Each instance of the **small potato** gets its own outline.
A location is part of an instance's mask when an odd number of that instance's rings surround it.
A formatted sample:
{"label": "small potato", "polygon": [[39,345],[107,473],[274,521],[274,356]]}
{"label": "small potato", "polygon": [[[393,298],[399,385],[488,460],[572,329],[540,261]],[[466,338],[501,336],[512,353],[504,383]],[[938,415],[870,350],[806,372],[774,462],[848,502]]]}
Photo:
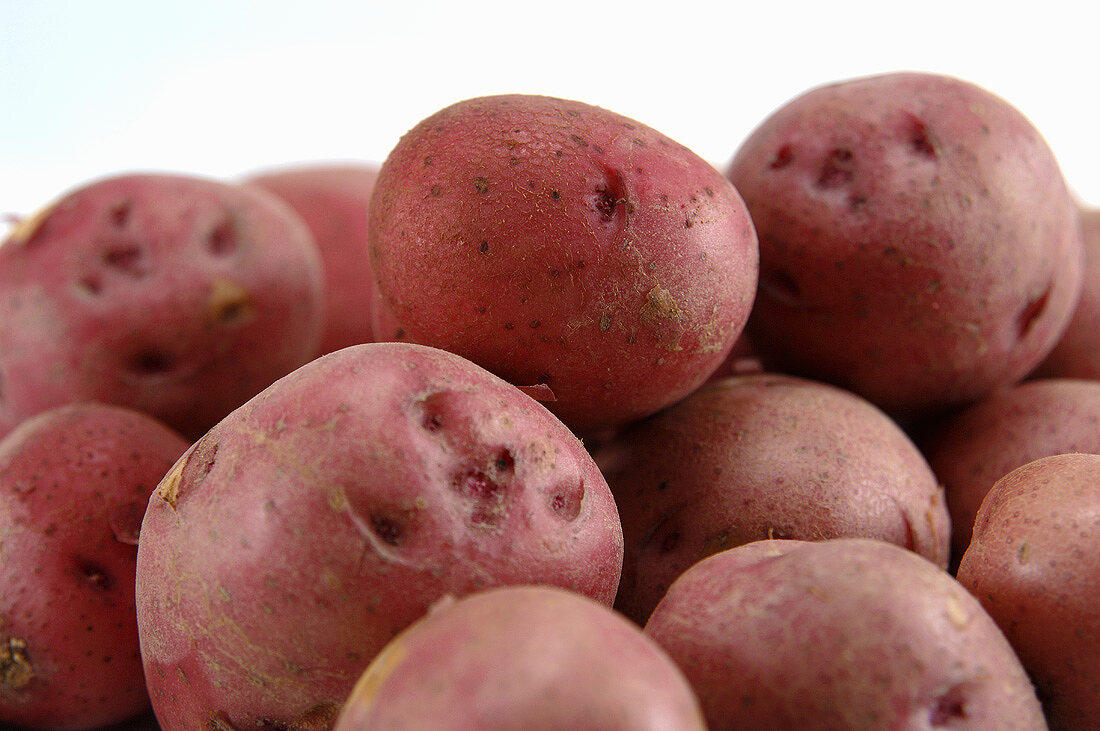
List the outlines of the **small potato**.
{"label": "small potato", "polygon": [[415,344],[374,343],[350,346],[317,359],[281,379],[221,421],[184,455],[152,495],[143,521],[136,576],[137,614],[142,653],[153,705],[164,731],[216,728],[303,728],[328,723],[376,652],[440,598],[511,584],[549,584],[573,590],[611,607],[622,567],[622,532],[614,501],[603,477],[577,437],[542,406],[502,380],[455,354]]}
{"label": "small potato", "polygon": [[907,419],[976,400],[994,388],[1024,379],[1054,347],[1077,305],[1082,285],[1082,242],[1077,210],[1053,153],[1035,127],[1006,101],[968,82],[929,73],[889,73],[821,86],[796,97],[762,122],[738,149],[726,173],[745,199],[760,238],[761,271],[758,295],[747,330],[764,367],[833,383],[860,394],[896,417]]}
{"label": "small potato", "polygon": [[975,598],[945,572],[914,553],[882,541],[858,538],[816,542],[760,541],[718,553],[696,564],[675,582],[644,628],[684,670],[702,703],[710,731],[773,729],[877,731],[884,729],[964,729],[976,731],[1044,731],[1046,727],[1041,707],[1025,672],[1003,634]]}
{"label": "small potato", "polygon": [[1100,381],[1054,378],[1031,381],[998,390],[971,406],[952,414],[925,430],[920,439],[920,445],[938,479],[943,485],[952,527],[951,568],[956,568],[971,539],[974,522],[983,499],[996,482],[1014,469],[1042,457],[1074,452],[1100,453]]}
{"label": "small potato", "polygon": [[309,228],[317,244],[324,263],[326,306],[325,327],[317,355],[325,354],[347,346],[375,341],[372,326],[372,296],[374,280],[367,252],[367,210],[379,167],[373,164],[317,164],[284,167],[258,172],[245,179],[246,184],[257,185],[276,194],[294,208]]}
{"label": "small potato", "polygon": [[1080,211],[1085,252],[1085,261],[1082,294],[1073,316],[1058,343],[1032,375],[1039,377],[1058,377],[1100,380],[1100,208],[1086,208]]}
{"label": "small potato", "polygon": [[149,706],[139,650],[134,593],[136,547],[144,509],[155,486],[189,445],[180,435],[145,414],[115,406],[89,403],[59,407],[29,418],[0,441],[0,726],[11,724],[44,729],[94,729],[134,717]]}
{"label": "small potato", "polygon": [[1068,454],[1042,457],[1011,472],[992,486],[978,513],[972,542],[962,557],[957,580],[974,594],[1002,629],[1036,685],[1052,728],[1066,731],[1095,728],[1100,715],[1100,565],[1100,454]]}
{"label": "small potato", "polygon": [[321,257],[307,227],[288,205],[269,192],[186,175],[126,174],[85,183],[15,229],[0,249],[0,380],[4,385],[0,409],[0,435],[34,413],[67,403],[92,400],[146,411],[192,440],[273,381],[314,357],[323,326],[324,300]]}
{"label": "small potato", "polygon": [[517,386],[540,386],[555,394],[547,406],[576,432],[589,433],[644,417],[688,395],[719,367],[744,327],[757,285],[758,255],[755,230],[738,193],[713,166],[673,140],[633,119],[581,102],[531,95],[503,95],[464,100],[434,113],[410,129],[382,164],[369,211],[370,257],[380,291],[408,340],[457,352]]}
{"label": "small potato", "polygon": [[710,383],[681,402],[624,430],[594,453],[617,500],[624,532],[624,571],[615,607],[642,624],[672,582],[695,562],[715,552],[765,538],[816,540],[843,537],[878,538],[914,551],[938,565],[946,567],[950,522],[940,486],[929,466],[909,437],[879,409],[860,397],[829,385],[783,375],[759,374],[724,379]]}
{"label": "small potato", "polygon": [[533,731],[706,731],[699,703],[680,670],[654,642],[637,627],[607,607],[584,596],[557,588],[528,586],[490,589],[450,603],[444,602],[389,643],[368,668],[347,699],[334,731],[482,731],[486,729],[521,729]]}

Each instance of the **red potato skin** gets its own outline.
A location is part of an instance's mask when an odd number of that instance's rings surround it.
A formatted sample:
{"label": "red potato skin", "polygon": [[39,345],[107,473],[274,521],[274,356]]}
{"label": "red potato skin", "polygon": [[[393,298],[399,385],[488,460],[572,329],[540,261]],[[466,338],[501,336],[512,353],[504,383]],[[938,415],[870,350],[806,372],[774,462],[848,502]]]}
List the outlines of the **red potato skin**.
{"label": "red potato skin", "polygon": [[684,671],[701,701],[710,731],[749,729],[861,730],[898,729],[917,731],[939,728],[1045,731],[1046,725],[1035,691],[1008,642],[977,600],[945,572],[914,553],[885,542],[862,538],[848,538],[814,542],[764,540],[724,551],[699,562],[677,580],[644,628]]}
{"label": "red potato skin", "polygon": [[418,344],[378,343],[352,346],[319,358],[277,382],[218,424],[179,461],[151,498],[142,527],[136,586],[141,647],[153,706],[164,731],[204,728],[303,727],[329,725],[360,674],[385,644],[441,598],[500,585],[537,583],[563,586],[611,606],[622,569],[622,535],[615,504],[605,481],[577,438],[549,412],[505,382],[456,355]]}
{"label": "red potato skin", "polygon": [[133,591],[139,527],[148,498],[160,479],[189,445],[180,435],[146,415],[127,409],[99,404],[76,404],[52,409],[27,420],[0,441],[0,724],[47,729],[94,729],[135,717],[149,706],[139,650]]}
{"label": "red potato skin", "polygon": [[1085,254],[1082,294],[1071,320],[1058,343],[1033,374],[1036,378],[1077,378],[1100,380],[1100,208],[1088,207],[1080,211]]}
{"label": "red potato skin", "polygon": [[449,604],[443,603],[388,644],[354,687],[335,726],[335,731],[386,731],[430,729],[437,731],[478,731],[489,729],[620,731],[706,731],[700,707],[683,674],[661,649],[635,626],[609,608],[577,593],[551,587],[506,587],[483,591]]}
{"label": "red potato skin", "polygon": [[841,82],[814,89],[790,101],[761,123],[737,151],[726,173],[744,197],[760,237],[761,269],[759,292],[747,330],[764,368],[834,383],[863,396],[898,418],[913,418],[973,401],[995,388],[1022,380],[1051,351],[1067,324],[1082,290],[1082,245],[1076,207],[1052,152],[1030,122],[1003,100],[967,82],[933,74],[893,73]]}
{"label": "red potato skin", "polygon": [[409,130],[382,164],[369,214],[370,257],[382,294],[409,341],[427,344],[461,354],[518,386],[547,385],[557,398],[547,406],[576,432],[589,432],[635,420],[677,401],[695,389],[722,363],[744,326],[756,290],[758,255],[755,231],[737,191],[706,161],[658,132],[632,119],[580,102],[528,95],[505,95],[465,100],[435,113]]}
{"label": "red potato skin", "polygon": [[1052,729],[1069,730],[1093,728],[1100,715],[1100,607],[1097,602],[1100,586],[1100,454],[1067,454],[1042,457],[1009,473],[992,487],[978,512],[973,540],[959,564],[958,581],[977,597],[1004,632],[1035,683]]}
{"label": "red potato skin", "polygon": [[713,381],[684,400],[654,416],[631,425],[594,453],[616,498],[624,533],[624,570],[615,607],[642,625],[675,579],[696,562],[719,551],[766,538],[817,540],[845,537],[877,538],[912,550],[941,567],[947,567],[950,521],[939,482],[917,447],[891,419],[863,398],[829,385],[778,374],[756,374]]}
{"label": "red potato skin", "polygon": [[322,355],[348,346],[376,341],[372,328],[372,295],[374,278],[367,252],[367,212],[378,169],[376,164],[358,163],[354,164],[317,164],[288,167],[259,172],[247,178],[246,183],[260,186],[276,194],[294,208],[309,228],[322,256],[324,267],[326,302],[325,328],[317,354]]}
{"label": "red potato skin", "polygon": [[921,437],[920,445],[938,479],[942,482],[952,527],[951,570],[955,570],[971,539],[973,526],[983,499],[996,482],[1013,470],[1042,457],[1075,452],[1100,453],[1100,382],[1080,379],[1051,378],[1031,381],[997,390],[978,402],[943,419]]}
{"label": "red potato skin", "polygon": [[185,175],[135,173],[92,181],[66,195],[15,230],[0,248],[0,365],[5,395],[0,405],[0,433],[5,433],[28,416],[65,403],[92,400],[143,410],[193,440],[237,406],[314,355],[323,324],[324,300],[321,259],[307,227],[288,205],[268,192]]}

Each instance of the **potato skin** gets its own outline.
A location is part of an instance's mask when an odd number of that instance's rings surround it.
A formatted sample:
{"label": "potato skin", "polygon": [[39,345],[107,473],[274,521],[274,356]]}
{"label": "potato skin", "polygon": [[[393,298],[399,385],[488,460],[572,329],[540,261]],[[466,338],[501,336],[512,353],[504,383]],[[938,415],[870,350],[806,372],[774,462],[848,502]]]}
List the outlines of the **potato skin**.
{"label": "potato skin", "polygon": [[510,385],[455,354],[414,344],[378,343],[352,346],[322,357],[286,376],[220,422],[179,461],[149,501],[137,563],[138,624],[153,707],[165,731],[223,723],[238,728],[329,722],[374,654],[440,597],[515,583],[553,584],[577,591],[611,606],[621,572],[622,534],[614,502],[604,479],[578,439],[548,411]]}
{"label": "potato skin", "polygon": [[759,261],[755,231],[738,193],[712,165],[660,133],[632,119],[580,102],[530,95],[502,95],[465,100],[437,112],[410,129],[382,164],[369,214],[370,257],[382,294],[410,340],[457,352],[518,386],[549,385],[557,399],[547,406],[577,432],[593,431],[643,417],[687,395],[719,366],[743,328],[755,293]]}
{"label": "potato skin", "polygon": [[952,529],[951,568],[956,568],[971,539],[974,522],[983,499],[996,482],[1013,470],[1042,457],[1074,452],[1100,453],[1100,381],[1052,378],[1030,381],[997,390],[973,405],[953,413],[926,430],[920,441],[920,445],[938,479],[943,483]]}
{"label": "potato skin", "polygon": [[914,553],[885,542],[862,538],[844,538],[818,542],[760,541],[718,553],[698,563],[675,582],[644,628],[684,670],[702,703],[710,731],[741,729],[925,729],[943,727],[962,729],[1042,730],[1047,727],[1035,692],[1008,642],[977,600],[945,572]]}
{"label": "potato skin", "polygon": [[642,625],[674,580],[694,563],[721,550],[769,537],[814,540],[844,537],[878,538],[914,551],[940,566],[946,567],[950,522],[939,483],[916,445],[882,411],[860,397],[830,385],[778,374],[757,374],[716,380],[677,404],[626,429],[594,453],[617,500],[624,532],[624,571],[615,607]]}
{"label": "potato skin", "polygon": [[6,396],[0,404],[0,434],[28,416],[64,403],[93,400],[142,410],[193,440],[237,406],[314,355],[323,324],[322,262],[308,229],[290,207],[271,193],[187,175],[134,173],[92,181],[71,192],[16,229],[0,248],[0,364]]}
{"label": "potato skin", "polygon": [[490,728],[547,731],[582,728],[593,731],[706,731],[701,709],[682,672],[651,639],[615,611],[584,596],[555,587],[516,586],[486,590],[437,607],[389,643],[363,675],[347,699],[334,731],[387,730],[479,731]]}
{"label": "potato skin", "polygon": [[958,580],[976,596],[1005,633],[1035,683],[1053,729],[1091,729],[1100,715],[1100,606],[1097,602],[1100,586],[1100,454],[1064,454],[1039,458],[1009,473],[991,488],[978,512],[973,539],[959,565]]}
{"label": "potato skin", "polygon": [[326,314],[324,331],[317,351],[318,356],[352,345],[376,341],[372,329],[372,295],[374,279],[367,252],[367,212],[379,166],[372,163],[321,164],[317,163],[283,167],[257,172],[245,179],[245,183],[259,186],[276,194],[290,205],[308,226],[319,249],[324,265]]}
{"label": "potato skin", "polygon": [[972,401],[994,388],[1021,380],[1050,352],[1067,324],[1081,292],[1082,245],[1076,207],[1051,150],[1031,123],[1007,102],[970,83],[933,73],[890,73],[831,84],[805,92],[765,119],[738,149],[726,173],[744,197],[760,237],[761,267],[759,293],[747,330],[765,368],[835,383],[866,397],[893,415],[911,417]]}
{"label": "potato skin", "polygon": [[149,705],[139,650],[133,591],[139,527],[149,496],[163,475],[189,446],[182,436],[147,415],[120,407],[89,403],[58,407],[29,418],[0,441],[0,723],[47,729],[95,729],[136,716]]}
{"label": "potato skin", "polygon": [[1082,208],[1080,214],[1085,255],[1082,294],[1069,324],[1055,347],[1032,375],[1041,378],[1055,377],[1100,380],[1100,208]]}

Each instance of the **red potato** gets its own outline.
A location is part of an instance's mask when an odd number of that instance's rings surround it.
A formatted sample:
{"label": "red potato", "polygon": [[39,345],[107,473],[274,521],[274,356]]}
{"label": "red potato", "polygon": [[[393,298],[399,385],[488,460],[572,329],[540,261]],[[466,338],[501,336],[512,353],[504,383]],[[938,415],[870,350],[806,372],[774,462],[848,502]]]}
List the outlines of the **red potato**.
{"label": "red potato", "polygon": [[516,385],[547,387],[556,397],[547,406],[575,431],[589,432],[639,419],[686,396],[719,367],[741,332],[755,293],[759,259],[754,229],[738,193],[709,163],[650,127],[612,112],[579,102],[529,95],[502,95],[462,101],[437,112],[410,129],[382,164],[369,214],[370,257],[382,295],[407,339],[459,353]]}
{"label": "red potato", "polygon": [[367,210],[379,167],[374,164],[322,164],[318,163],[286,167],[258,172],[245,179],[246,183],[260,186],[276,194],[293,207],[310,229],[324,262],[326,302],[325,328],[317,354],[322,355],[344,347],[376,341],[372,329],[372,295],[374,278],[367,252]]}
{"label": "red potato", "polygon": [[1080,212],[1085,253],[1084,282],[1081,298],[1067,327],[1058,343],[1033,374],[1037,377],[1058,377],[1100,380],[1100,208],[1083,208]]}
{"label": "red potato", "polygon": [[981,603],[1002,629],[1037,686],[1052,729],[1074,730],[1094,728],[1100,713],[1100,551],[1100,454],[1068,454],[1043,457],[1012,471],[992,487],[978,512],[973,539],[959,566],[958,579]]}
{"label": "red potato", "polygon": [[189,444],[180,435],[145,414],[119,407],[88,403],[59,407],[29,418],[0,441],[0,727],[12,724],[41,729],[94,729],[136,716],[149,706],[139,650],[134,593],[138,533],[144,509],[155,486]]}
{"label": "red potato", "polygon": [[976,400],[993,389],[1022,380],[1048,354],[1062,334],[1081,295],[1082,245],[1077,209],[1050,148],[1030,122],[1007,102],[970,83],[930,73],[891,73],[830,84],[801,94],[763,121],[735,153],[727,174],[744,198],[760,237],[761,272],[758,296],[748,326],[749,337],[765,368],[834,383],[861,395],[897,417],[912,418]]}
{"label": "red potato", "polygon": [[600,472],[577,438],[546,409],[505,382],[459,356],[417,344],[377,343],[352,346],[314,360],[282,379],[225,418],[194,445],[163,480],[146,510],[137,562],[137,614],[143,659],[154,708],[164,731],[227,728],[327,726],[376,652],[440,598],[510,584],[551,584],[576,591],[611,606],[622,566],[622,532],[613,498]]}
{"label": "red potato", "polygon": [[680,670],[642,630],[604,605],[576,593],[556,588],[527,586],[491,589],[433,608],[429,614],[399,635],[379,654],[352,691],[335,726],[335,731],[420,731],[481,731],[485,729],[523,729],[527,731],[706,731],[698,701]]}
{"label": "red potato", "polygon": [[675,582],[644,628],[684,671],[700,699],[710,730],[783,729],[815,730],[950,729],[1043,731],[1047,727],[1035,691],[1007,640],[976,599],[945,572],[914,553],[882,541],[858,538],[816,542],[760,541],[718,553],[698,563]]}
{"label": "red potato", "polygon": [[624,570],[615,607],[642,625],[675,579],[696,562],[723,549],[766,538],[817,540],[844,537],[878,538],[912,550],[942,567],[947,567],[950,521],[940,485],[920,451],[892,420],[866,400],[832,386],[784,375],[758,374],[713,381],[681,402],[648,419],[632,424],[594,453],[615,496],[624,532]]}
{"label": "red potato", "polygon": [[952,527],[952,567],[956,568],[971,539],[973,525],[983,499],[996,482],[1014,469],[1042,457],[1074,452],[1100,453],[1100,382],[1075,379],[1040,379],[997,390],[977,403],[943,419],[921,437],[920,445],[938,479],[943,485]]}
{"label": "red potato", "polygon": [[0,435],[31,415],[69,402],[93,400],[142,410],[194,439],[237,406],[314,355],[323,325],[324,301],[321,260],[308,229],[288,205],[268,192],[185,175],[127,174],[90,182],[71,192],[16,229],[0,248],[0,374],[5,395],[0,404]]}

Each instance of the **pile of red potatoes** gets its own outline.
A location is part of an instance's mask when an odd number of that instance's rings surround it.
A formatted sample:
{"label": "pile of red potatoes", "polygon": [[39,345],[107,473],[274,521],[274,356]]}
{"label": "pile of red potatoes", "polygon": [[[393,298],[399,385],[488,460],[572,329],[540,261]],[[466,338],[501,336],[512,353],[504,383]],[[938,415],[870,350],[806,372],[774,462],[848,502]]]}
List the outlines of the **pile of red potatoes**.
{"label": "pile of red potatoes", "polygon": [[1100,713],[1100,212],[1076,199],[1039,131],[1009,102],[967,81],[928,73],[889,73],[810,88],[761,121],[720,168],[642,122],[581,102],[518,93],[458,101],[414,125],[382,163],[300,164],[217,181],[184,173],[123,173],[79,184],[13,227],[0,249],[0,727],[25,729],[312,730],[325,729],[1097,729]]}

